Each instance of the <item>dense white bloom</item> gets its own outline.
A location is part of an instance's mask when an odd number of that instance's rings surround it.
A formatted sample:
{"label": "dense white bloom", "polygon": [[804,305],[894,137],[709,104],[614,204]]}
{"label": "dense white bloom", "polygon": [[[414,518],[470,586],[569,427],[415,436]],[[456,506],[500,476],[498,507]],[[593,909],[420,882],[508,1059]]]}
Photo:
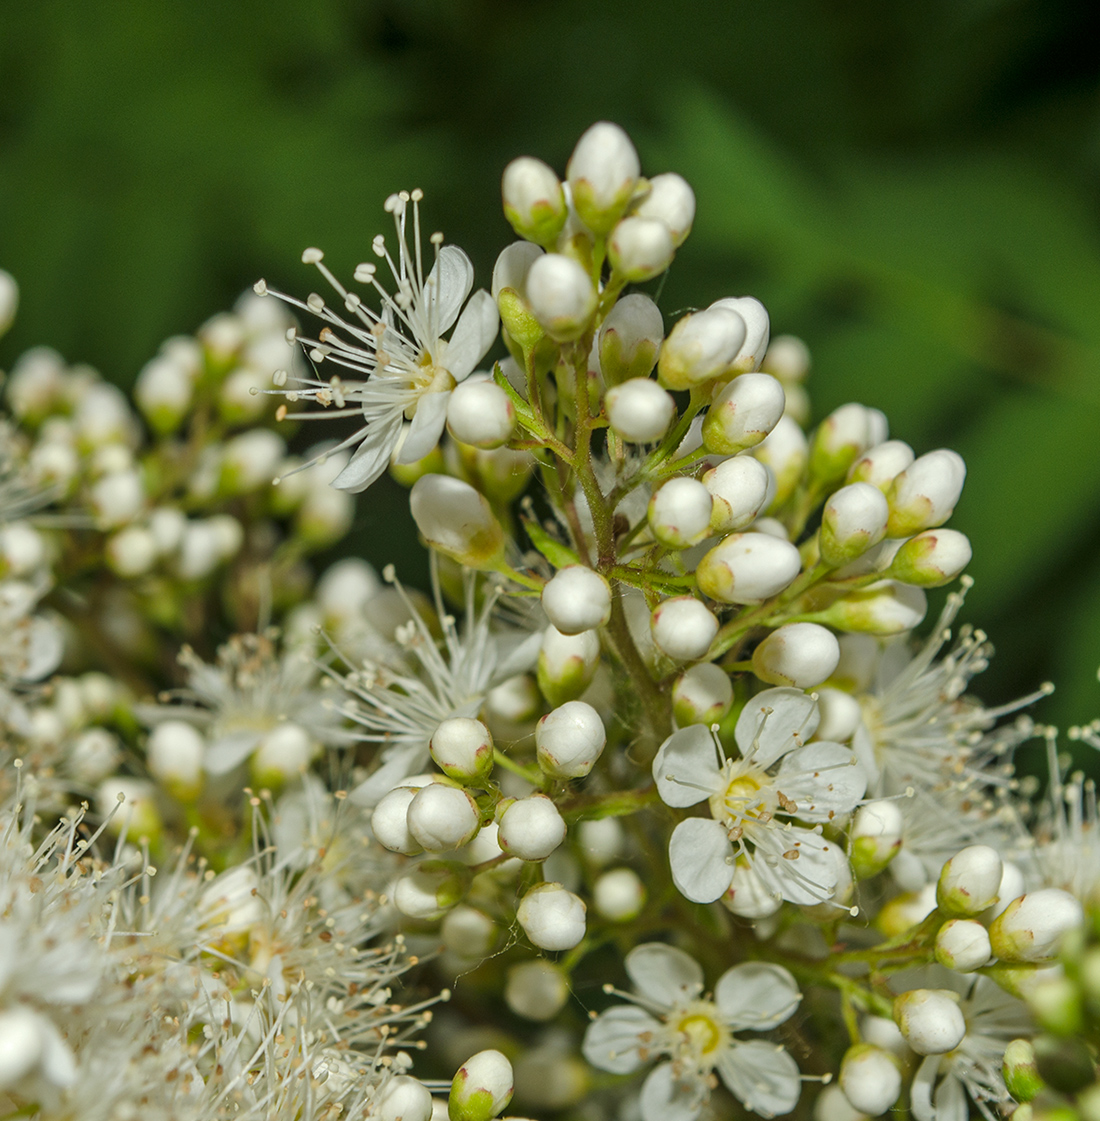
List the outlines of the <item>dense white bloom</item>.
{"label": "dense white bloom", "polygon": [[711,818],[690,817],[677,825],[670,840],[669,853],[673,879],[681,893],[695,902],[710,902],[721,897],[730,886],[736,858],[744,858],[771,893],[792,902],[811,905],[830,900],[840,881],[830,850],[834,846],[817,832],[788,819],[821,824],[853,809],[863,795],[867,778],[850,750],[838,744],[819,741],[806,745],[817,726],[816,700],[798,690],[781,688],[761,692],[746,705],[735,726],[735,739],[742,755],[728,760],[709,728],[697,724],[676,732],[662,745],[653,763],[653,775],[663,802],[684,809],[708,799]]}
{"label": "dense white bloom", "polygon": [[[302,260],[314,264],[339,295],[349,318],[340,315],[315,294],[303,302],[280,293],[272,293],[326,322],[317,340],[301,339],[314,363],[331,362],[366,380],[306,378],[283,379],[288,400],[312,399],[324,407],[337,406],[328,416],[361,416],[365,425],[338,446],[357,449],[332,485],[355,493],[366,489],[383,473],[395,452],[398,463],[412,463],[431,452],[442,434],[451,391],[475,369],[496,338],[499,321],[494,301],[484,289],[470,297],[474,269],[463,250],[443,244],[441,235],[431,236],[436,259],[425,277],[421,256],[420,191],[390,195],[385,207],[394,217],[397,239],[396,260],[379,234],[372,249],[391,271],[396,292],[388,292],[376,275],[375,264],[358,265],[354,279],[375,289],[381,299],[380,313],[367,308],[359,295],[346,289],[324,264],[320,250],[306,250]],[[407,227],[410,201],[412,205],[412,246],[407,239]],[[403,440],[403,420],[413,421]],[[262,281],[256,290],[268,291]],[[449,339],[441,337],[454,326]],[[296,414],[312,418],[315,413]]]}
{"label": "dense white bloom", "polygon": [[630,951],[624,965],[638,995],[618,993],[634,1003],[608,1008],[587,1028],[582,1054],[593,1065],[616,1074],[629,1074],[651,1058],[668,1056],[647,1075],[641,1094],[642,1121],[691,1121],[700,1114],[707,1101],[715,1069],[730,1092],[750,1110],[766,1118],[789,1113],[797,1102],[802,1083],[796,1063],[782,1047],[759,1040],[741,1041],[732,1034],[738,1031],[767,1031],[786,1021],[797,1008],[801,995],[792,976],[782,967],[768,963],[745,963],[732,967],[719,978],[712,999],[704,995],[703,969],[688,955],[672,946],[648,942]]}

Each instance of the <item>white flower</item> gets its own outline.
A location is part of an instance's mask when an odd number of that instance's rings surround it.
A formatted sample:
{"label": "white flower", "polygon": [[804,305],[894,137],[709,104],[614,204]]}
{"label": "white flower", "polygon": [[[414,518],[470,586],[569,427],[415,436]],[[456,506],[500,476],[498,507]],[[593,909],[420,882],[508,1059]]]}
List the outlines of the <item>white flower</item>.
{"label": "white flower", "polygon": [[910,1092],[912,1112],[917,1121],[966,1121],[970,1114],[968,1096],[988,1121],[1003,1116],[1004,1107],[1012,1104],[1003,1080],[1002,1061],[1006,1044],[1012,1039],[1030,1035],[1034,1029],[1025,1005],[986,977],[965,977],[940,967],[932,967],[917,974],[898,975],[900,984],[919,974],[921,982],[952,989],[961,995],[960,1007],[966,1026],[966,1034],[956,1048],[946,1054],[926,1055],[913,1080]]}
{"label": "white flower", "polygon": [[642,1121],[693,1121],[707,1101],[715,1069],[731,1093],[752,1111],[768,1118],[791,1112],[797,1102],[801,1083],[796,1063],[782,1047],[760,1040],[742,1042],[734,1037],[733,1031],[768,1031],[786,1020],[797,1008],[801,995],[793,978],[784,968],[768,963],[744,963],[730,968],[719,979],[712,998],[704,996],[703,971],[684,951],[659,943],[646,943],[627,954],[624,965],[638,995],[620,994],[634,1003],[608,1008],[588,1027],[582,1048],[585,1058],[596,1067],[617,1074],[628,1074],[653,1057],[669,1056],[647,1076],[641,1094]]}
{"label": "white flower", "polygon": [[[419,211],[420,191],[391,195],[384,205],[394,217],[397,239],[396,260],[380,235],[374,239],[373,251],[389,267],[397,290],[391,295],[377,278],[375,264],[359,264],[354,279],[375,289],[382,299],[380,313],[367,308],[357,294],[346,289],[323,263],[320,250],[307,249],[302,261],[314,264],[339,294],[350,319],[342,317],[314,293],[304,303],[278,292],[271,293],[325,321],[317,340],[300,339],[314,363],[329,361],[366,379],[281,378],[289,401],[312,399],[325,407],[338,406],[329,416],[361,416],[365,424],[338,447],[358,447],[332,485],[353,492],[363,491],[383,473],[395,452],[398,463],[412,463],[431,452],[443,433],[451,391],[473,371],[496,338],[499,320],[494,300],[484,289],[470,297],[474,270],[466,254],[456,247],[443,245],[440,233],[430,237],[436,256],[429,274],[424,275]],[[408,202],[412,201],[412,247],[407,239]],[[403,420],[413,421],[402,443]],[[268,291],[262,280],[255,288],[262,294]],[[454,326],[449,339],[441,337]]]}
{"label": "white flower", "polygon": [[730,887],[736,858],[743,855],[769,892],[794,903],[812,905],[829,900],[839,882],[829,843],[819,833],[783,818],[821,824],[853,809],[863,795],[867,779],[851,750],[824,740],[804,746],[818,725],[816,699],[796,689],[780,688],[759,693],[744,707],[734,730],[741,757],[728,759],[708,728],[694,724],[675,733],[659,748],[652,771],[663,802],[682,809],[709,799],[711,819],[693,817],[681,822],[671,836],[669,854],[674,883],[689,900],[712,903]]}
{"label": "white flower", "polygon": [[407,777],[422,770],[428,761],[430,740],[442,722],[455,717],[477,717],[491,688],[529,668],[536,658],[540,635],[532,635],[508,649],[507,636],[493,633],[489,626],[500,591],[490,590],[479,613],[474,604],[474,582],[467,581],[466,632],[460,635],[454,617],[445,613],[437,587],[436,596],[443,636],[439,644],[410,601],[410,622],[398,629],[396,638],[418,666],[419,674],[371,662],[345,676],[333,675],[351,697],[339,712],[357,724],[354,739],[384,745],[377,770],[350,794],[354,802],[370,807]]}

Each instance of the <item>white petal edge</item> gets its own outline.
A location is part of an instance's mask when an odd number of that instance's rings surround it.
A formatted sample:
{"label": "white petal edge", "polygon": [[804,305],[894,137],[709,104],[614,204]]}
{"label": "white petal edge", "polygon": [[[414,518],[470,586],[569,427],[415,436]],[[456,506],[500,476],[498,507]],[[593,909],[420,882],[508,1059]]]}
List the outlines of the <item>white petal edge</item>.
{"label": "white petal edge", "polygon": [[[824,840],[820,835],[799,827],[783,828],[770,828],[759,836],[752,858],[753,869],[769,891],[779,893],[787,901],[802,905],[815,905],[831,898],[837,884],[837,872],[832,853],[825,849],[836,847],[836,843]],[[783,852],[798,852],[798,857],[791,859],[785,857]]]}
{"label": "white petal edge", "polygon": [[715,1002],[728,1025],[733,1031],[744,1030],[767,1031],[788,1019],[798,1007],[802,995],[794,978],[786,969],[773,963],[748,962],[730,968],[720,977],[715,988]]}
{"label": "white petal edge", "polygon": [[436,338],[418,340],[431,346],[454,324],[461,308],[472,288],[474,272],[472,264],[465,252],[456,246],[445,245],[440,248],[438,257],[424,285],[424,296],[427,306],[421,309],[425,319]]}
{"label": "white petal edge", "polygon": [[365,438],[353,454],[348,463],[330,484],[335,488],[358,494],[367,489],[387,468],[393,451],[401,435],[401,414],[397,413],[383,426],[376,421],[371,425]]}
{"label": "white petal edge", "polygon": [[697,804],[710,796],[711,790],[717,790],[720,773],[713,735],[705,725],[692,725],[674,733],[660,746],[652,766],[652,771],[659,795],[665,804],[677,808],[686,808]]}
{"label": "white petal edge", "polygon": [[495,301],[487,291],[480,289],[469,300],[445,349],[442,363],[457,381],[462,381],[471,373],[495,341],[499,327],[499,317]]}
{"label": "white petal edge", "polygon": [[661,1063],[647,1077],[642,1088],[640,1102],[643,1121],[694,1121],[699,1115],[709,1095],[706,1083],[699,1077],[675,1078],[672,1063]]}
{"label": "white petal edge", "polygon": [[751,756],[755,764],[766,769],[789,751],[802,746],[811,738],[819,723],[818,702],[811,696],[794,688],[775,688],[764,691],[752,698],[741,712],[735,727],[735,739],[742,755],[747,758]]}
{"label": "white petal edge", "polygon": [[642,1035],[659,1031],[661,1024],[639,1007],[632,1005],[617,1005],[603,1012],[588,1026],[582,1045],[582,1054],[591,1065],[614,1074],[627,1074],[637,1069],[644,1061],[641,1053]]}
{"label": "white petal edge", "polygon": [[674,947],[661,943],[646,943],[636,947],[627,954],[624,962],[627,973],[639,995],[661,1008],[668,1008],[695,999],[703,991],[704,977],[702,969],[691,956]]}
{"label": "white petal edge", "polygon": [[450,391],[428,393],[422,396],[419,401],[409,429],[395,457],[395,462],[399,464],[413,464],[430,453],[437,445],[442,435],[445,424],[447,406],[450,396]]}
{"label": "white petal edge", "polygon": [[867,775],[854,753],[842,745],[825,740],[788,753],[783,759],[778,772],[778,788],[798,805],[795,816],[810,822],[826,821],[838,814],[850,812],[866,792]]}
{"label": "white petal edge", "polygon": [[717,1063],[718,1072],[729,1089],[748,1109],[766,1118],[783,1115],[791,1112],[797,1104],[801,1089],[801,1078],[798,1066],[786,1050],[777,1045],[757,1040],[735,1044],[719,1056]]}
{"label": "white petal edge", "polygon": [[670,866],[675,887],[689,900],[700,903],[710,903],[720,898],[730,886],[734,869],[731,845],[724,827],[712,819],[690,818],[676,826],[671,837],[669,847]]}

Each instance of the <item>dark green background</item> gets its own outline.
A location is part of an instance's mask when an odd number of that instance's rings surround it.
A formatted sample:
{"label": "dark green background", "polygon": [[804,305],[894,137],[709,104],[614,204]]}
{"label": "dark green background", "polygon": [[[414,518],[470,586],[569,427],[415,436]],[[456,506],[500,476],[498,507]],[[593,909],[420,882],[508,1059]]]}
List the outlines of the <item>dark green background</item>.
{"label": "dark green background", "polygon": [[[858,398],[889,413],[893,433],[921,451],[946,444],[964,453],[971,474],[953,524],[973,537],[976,581],[964,614],[990,632],[1000,651],[977,691],[998,702],[1051,677],[1060,690],[1037,714],[1065,725],[1100,715],[1100,269],[1098,211],[1100,55],[1088,5],[1044,0],[936,0],[907,4],[867,0],[788,0],[607,3],[288,0],[74,3],[0,1],[0,264],[18,277],[24,297],[17,326],[0,345],[0,366],[28,345],[45,341],[127,385],[164,336],[190,330],[260,276],[304,294],[315,282],[297,261],[302,247],[318,244],[342,273],[367,256],[372,235],[385,229],[381,200],[400,186],[426,189],[428,223],[471,252],[483,284],[509,231],[499,212],[499,171],[511,156],[531,152],[562,168],[577,135],[596,118],[614,118],[632,131],[647,171],[680,170],[694,185],[700,206],[696,230],[679,254],[661,300],[667,313],[729,294],[757,294],[770,308],[774,330],[801,333],[815,353],[812,387],[817,414]],[[361,502],[360,547],[375,561],[392,560],[402,497],[382,487]]]}

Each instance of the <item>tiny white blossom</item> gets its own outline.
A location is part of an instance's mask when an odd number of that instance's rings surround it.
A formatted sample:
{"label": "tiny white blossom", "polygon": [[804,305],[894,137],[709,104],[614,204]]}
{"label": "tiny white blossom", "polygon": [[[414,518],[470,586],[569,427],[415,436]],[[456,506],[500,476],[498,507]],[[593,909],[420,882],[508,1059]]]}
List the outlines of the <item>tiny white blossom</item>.
{"label": "tiny white blossom", "polygon": [[719,978],[712,997],[704,994],[703,971],[693,958],[679,949],[659,943],[645,943],[627,954],[624,965],[638,995],[617,993],[633,1003],[614,1006],[601,1014],[588,1028],[582,1048],[585,1057],[593,1066],[617,1074],[629,1074],[651,1058],[668,1056],[647,1075],[641,1094],[642,1121],[693,1121],[707,1103],[715,1069],[730,1092],[750,1110],[766,1118],[791,1112],[798,1101],[801,1083],[797,1065],[783,1047],[760,1040],[740,1041],[734,1031],[768,1031],[791,1017],[802,997],[791,974],[776,964],[752,962],[733,966]]}

